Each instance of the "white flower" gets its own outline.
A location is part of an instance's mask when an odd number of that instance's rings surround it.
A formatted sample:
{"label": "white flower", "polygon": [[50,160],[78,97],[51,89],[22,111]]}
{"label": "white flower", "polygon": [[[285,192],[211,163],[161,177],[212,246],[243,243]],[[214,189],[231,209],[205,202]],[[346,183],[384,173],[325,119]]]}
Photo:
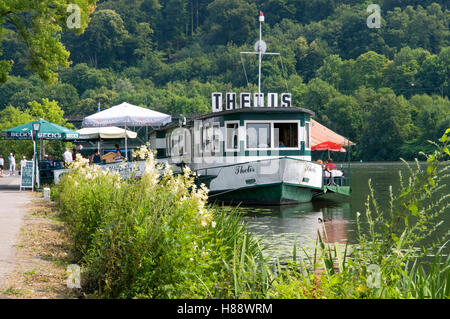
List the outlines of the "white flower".
{"label": "white flower", "polygon": [[213,221],[211,224],[212,228],[215,228],[216,226],[216,222]]}
{"label": "white flower", "polygon": [[361,214],[360,212],[357,212],[357,213],[358,218]]}

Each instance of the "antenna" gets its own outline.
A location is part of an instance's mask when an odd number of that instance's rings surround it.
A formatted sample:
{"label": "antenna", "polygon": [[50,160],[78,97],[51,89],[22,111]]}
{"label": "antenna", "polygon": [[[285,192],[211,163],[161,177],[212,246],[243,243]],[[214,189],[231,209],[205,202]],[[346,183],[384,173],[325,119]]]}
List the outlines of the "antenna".
{"label": "antenna", "polygon": [[[242,54],[254,54],[258,55],[259,60],[258,75],[258,90],[257,107],[260,107],[261,99],[260,100],[261,92],[261,74],[262,56],[265,55],[277,55],[281,57],[280,53],[278,53],[266,52],[267,48],[267,46],[266,42],[262,40],[262,23],[266,20],[262,11],[260,11],[259,20],[259,40],[255,43],[254,48],[255,52],[239,52]],[[245,72],[245,68],[244,66],[244,70]]]}

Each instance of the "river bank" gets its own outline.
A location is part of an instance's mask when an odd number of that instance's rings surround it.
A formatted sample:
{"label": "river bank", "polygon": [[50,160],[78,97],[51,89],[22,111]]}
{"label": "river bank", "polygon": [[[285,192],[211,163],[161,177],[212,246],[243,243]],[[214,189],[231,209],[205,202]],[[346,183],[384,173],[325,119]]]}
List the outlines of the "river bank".
{"label": "river bank", "polygon": [[23,220],[23,224],[17,237],[16,248],[16,253],[12,267],[0,291],[0,298],[17,299],[64,299],[77,297],[75,291],[67,288],[66,281],[67,276],[66,271],[69,258],[69,252],[67,236],[64,223],[58,217],[58,212],[52,203],[44,203],[41,193],[28,193],[31,198],[30,202],[26,207],[26,213]]}

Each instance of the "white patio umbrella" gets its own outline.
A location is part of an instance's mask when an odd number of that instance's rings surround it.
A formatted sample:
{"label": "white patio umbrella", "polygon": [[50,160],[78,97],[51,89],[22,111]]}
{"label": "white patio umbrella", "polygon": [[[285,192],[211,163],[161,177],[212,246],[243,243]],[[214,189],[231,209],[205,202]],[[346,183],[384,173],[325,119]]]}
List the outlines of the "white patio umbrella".
{"label": "white patio umbrella", "polygon": [[128,137],[126,138],[134,139],[137,137],[137,133],[133,131],[123,129],[115,126],[109,127],[90,127],[82,129],[75,131],[80,134],[79,139],[118,139]]}
{"label": "white patio umbrella", "polygon": [[[124,102],[124,103],[94,114],[84,118],[82,125],[84,127],[93,127],[116,126],[124,126],[126,131],[127,126],[162,126],[171,122],[171,116],[166,114],[155,111],[137,106]],[[126,158],[127,160],[127,136],[125,136]]]}
{"label": "white patio umbrella", "polygon": [[94,127],[84,128],[76,131],[79,135],[79,140],[97,140],[97,147],[100,152],[101,139],[105,139],[123,139],[121,138],[133,139],[137,138],[137,133],[133,131],[123,129],[115,126],[109,127]]}

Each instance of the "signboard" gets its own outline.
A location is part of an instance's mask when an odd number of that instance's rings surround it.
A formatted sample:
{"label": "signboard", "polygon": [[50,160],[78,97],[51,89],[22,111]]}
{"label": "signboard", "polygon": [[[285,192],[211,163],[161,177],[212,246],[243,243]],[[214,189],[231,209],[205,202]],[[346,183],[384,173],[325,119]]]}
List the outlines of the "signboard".
{"label": "signboard", "polygon": [[238,102],[237,94],[233,92],[225,93],[225,98],[221,92],[213,92],[211,96],[212,106],[212,113],[221,112],[225,110],[230,110],[248,108],[252,107],[252,103],[254,108],[263,107],[275,108],[279,107],[292,107],[292,97],[290,93],[282,93],[280,97],[278,93],[268,93],[266,100],[264,93],[253,93],[253,97],[251,93],[240,93]]}
{"label": "signboard", "polygon": [[26,162],[25,166],[21,166],[21,179],[20,190],[22,190],[22,188],[33,188],[34,178],[34,168],[33,161],[26,161]]}

